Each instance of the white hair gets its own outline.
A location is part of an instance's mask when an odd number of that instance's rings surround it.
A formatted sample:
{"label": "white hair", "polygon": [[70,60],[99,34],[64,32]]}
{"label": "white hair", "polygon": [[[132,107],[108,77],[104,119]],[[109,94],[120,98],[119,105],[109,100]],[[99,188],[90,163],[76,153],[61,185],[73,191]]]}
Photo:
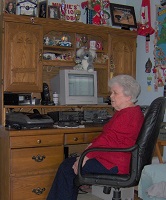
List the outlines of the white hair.
{"label": "white hair", "polygon": [[118,75],[109,80],[108,85],[110,88],[115,84],[117,84],[123,88],[123,93],[127,96],[131,96],[131,101],[135,103],[137,101],[137,97],[138,97],[141,91],[141,87],[140,85],[132,76],[128,75]]}

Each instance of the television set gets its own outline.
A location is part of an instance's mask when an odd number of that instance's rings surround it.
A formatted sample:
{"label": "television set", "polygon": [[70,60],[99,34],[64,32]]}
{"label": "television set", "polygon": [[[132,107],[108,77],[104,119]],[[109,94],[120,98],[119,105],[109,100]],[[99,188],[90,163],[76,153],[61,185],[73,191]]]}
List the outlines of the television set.
{"label": "television set", "polygon": [[97,104],[97,71],[89,72],[81,70],[70,70],[64,69],[66,70],[60,70],[58,75],[54,76],[51,80],[50,84],[52,92],[55,92],[59,94],[59,104],[62,105],[69,105],[88,104]]}

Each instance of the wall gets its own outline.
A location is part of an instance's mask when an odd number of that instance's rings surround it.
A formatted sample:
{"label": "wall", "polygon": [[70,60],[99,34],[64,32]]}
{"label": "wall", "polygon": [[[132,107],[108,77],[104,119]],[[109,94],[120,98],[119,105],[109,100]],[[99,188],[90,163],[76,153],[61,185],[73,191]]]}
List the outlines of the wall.
{"label": "wall", "polygon": [[[146,73],[145,72],[145,65],[149,57],[152,62],[154,68],[154,58],[153,54],[154,46],[153,42],[154,40],[154,34],[150,36],[150,48],[149,53],[146,53],[145,48],[145,37],[143,36],[138,36],[137,39],[137,54],[136,73],[136,77],[139,82],[141,85],[142,91],[140,97],[139,95],[138,103],[142,105],[149,105],[151,102],[153,100],[159,96],[163,96],[163,87],[159,87],[157,92],[155,91],[154,90],[154,80],[152,80],[152,91],[147,92],[147,78],[148,74]],[[154,0],[152,1],[151,2],[151,24],[153,28],[155,28],[156,16],[156,5],[160,5],[160,0]],[[139,19],[141,3],[143,1],[139,1],[135,0],[134,4],[135,4],[135,7],[137,18],[138,21]],[[154,76],[153,72],[151,72],[150,75]],[[129,2],[130,4],[131,0],[127,0],[128,4]]]}
{"label": "wall", "polygon": [[[137,39],[137,52],[136,59],[137,57],[136,68],[136,77],[137,81],[141,84],[141,93],[138,99],[138,104],[143,105],[148,105],[156,98],[160,96],[163,96],[163,92],[164,88],[159,86],[158,91],[159,92],[155,92],[153,87],[154,79],[152,82],[152,91],[148,92],[147,89],[147,73],[145,73],[145,64],[149,57],[151,60],[154,67],[154,58],[153,53],[154,47],[153,43],[154,39],[154,34],[150,36],[150,46],[149,53],[146,53],[145,48],[145,37],[141,36],[138,36]],[[152,0],[150,1],[151,5],[151,24],[153,28],[155,28],[156,16],[156,5],[160,5],[160,0]],[[127,4],[129,5],[133,5],[134,4],[136,15],[137,21],[139,20],[140,12],[141,5],[142,1],[134,0],[127,0]],[[166,147],[164,147],[164,151],[163,158],[166,162]],[[166,115],[165,113],[164,122],[166,122]],[[151,73],[152,75],[154,74],[152,73]]]}
{"label": "wall", "polygon": [[[155,98],[159,96],[163,96],[163,87],[159,87],[157,92],[154,91],[153,83],[154,83],[152,79],[152,89],[151,91],[147,91],[147,78],[148,74],[146,73],[145,72],[145,65],[149,57],[152,62],[154,68],[154,58],[153,53],[154,47],[153,43],[154,39],[154,34],[150,36],[150,40],[149,47],[150,45],[149,53],[146,53],[145,48],[145,42],[146,40],[144,36],[140,36],[138,35],[137,39],[137,43],[136,68],[136,77],[137,81],[141,84],[141,94],[138,99],[138,104],[143,105],[149,105]],[[126,4],[129,5],[134,6],[136,15],[137,22],[140,18],[140,11],[142,0],[126,0]],[[155,28],[156,14],[155,4],[156,5],[160,5],[160,0],[152,0],[150,1],[151,5],[151,24],[153,28]],[[150,74],[150,75],[154,75],[152,71]]]}

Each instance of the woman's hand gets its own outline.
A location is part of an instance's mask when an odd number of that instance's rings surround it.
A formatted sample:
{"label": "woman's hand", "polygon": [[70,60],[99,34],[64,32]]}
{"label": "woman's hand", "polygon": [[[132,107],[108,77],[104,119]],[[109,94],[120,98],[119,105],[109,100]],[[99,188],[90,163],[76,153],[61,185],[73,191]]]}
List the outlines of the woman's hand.
{"label": "woman's hand", "polygon": [[86,148],[85,150],[93,144],[91,142]]}
{"label": "woman's hand", "polygon": [[[78,165],[80,157],[77,157],[77,160],[75,162],[72,167],[74,171],[74,172],[77,176],[78,172]],[[86,162],[89,158],[85,156],[82,164],[82,168],[84,166]]]}

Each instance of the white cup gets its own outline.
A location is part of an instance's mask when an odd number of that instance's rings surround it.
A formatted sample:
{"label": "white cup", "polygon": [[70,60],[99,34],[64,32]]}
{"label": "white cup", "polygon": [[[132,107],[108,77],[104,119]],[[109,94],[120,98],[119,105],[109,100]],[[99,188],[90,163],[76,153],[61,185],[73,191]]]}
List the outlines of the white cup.
{"label": "white cup", "polygon": [[58,99],[59,95],[57,93],[53,93],[53,101],[56,106],[58,103]]}
{"label": "white cup", "polygon": [[53,101],[56,106],[58,103],[58,98],[53,98]]}
{"label": "white cup", "polygon": [[57,93],[53,93],[53,98],[58,98],[58,94]]}

